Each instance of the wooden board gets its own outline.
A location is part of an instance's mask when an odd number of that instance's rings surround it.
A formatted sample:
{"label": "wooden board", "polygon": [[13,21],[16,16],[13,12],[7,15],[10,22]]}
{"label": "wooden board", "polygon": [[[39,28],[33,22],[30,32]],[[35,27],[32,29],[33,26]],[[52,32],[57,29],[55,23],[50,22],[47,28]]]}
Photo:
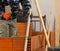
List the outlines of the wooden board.
{"label": "wooden board", "polygon": [[[45,51],[46,47],[46,41],[45,36],[43,32],[33,32],[32,31],[33,35],[31,38],[31,51],[35,51],[33,50],[39,51],[43,51],[41,50]],[[49,40],[50,40],[50,42],[51,46],[55,46],[55,36],[54,32],[51,32]],[[43,49],[42,50],[41,45],[43,45]],[[53,40],[52,38],[53,36]],[[42,40],[42,44],[41,42]],[[35,35],[34,36],[34,34],[35,34]]]}
{"label": "wooden board", "polygon": [[17,38],[0,38],[0,51],[23,51],[24,47],[24,39],[26,38],[21,38],[15,37]]}
{"label": "wooden board", "polygon": [[12,38],[0,38],[0,51],[12,51],[12,46],[13,42],[12,44]]}
{"label": "wooden board", "polygon": [[[32,36],[31,39],[31,51],[45,51],[45,42],[46,42],[44,34],[39,34],[41,35]],[[35,32],[37,35],[38,33],[37,31],[37,33]]]}
{"label": "wooden board", "polygon": [[[17,36],[20,37],[25,37],[26,33],[26,31],[27,23],[17,23],[17,28],[18,32],[17,30]],[[31,22],[30,29],[30,33],[29,31],[30,35],[29,33],[30,37],[32,34],[32,24]]]}
{"label": "wooden board", "polygon": [[13,38],[13,51],[24,51],[24,44],[25,38],[22,38],[18,37],[20,38],[16,37],[18,38]]}
{"label": "wooden board", "polygon": [[60,0],[55,0],[55,11],[56,9],[55,16],[55,46],[60,46],[59,40],[60,32]]}
{"label": "wooden board", "polygon": [[[49,38],[51,46],[55,46],[55,33],[54,32],[50,32],[50,38]],[[53,37],[53,38],[52,39],[52,37]]]}

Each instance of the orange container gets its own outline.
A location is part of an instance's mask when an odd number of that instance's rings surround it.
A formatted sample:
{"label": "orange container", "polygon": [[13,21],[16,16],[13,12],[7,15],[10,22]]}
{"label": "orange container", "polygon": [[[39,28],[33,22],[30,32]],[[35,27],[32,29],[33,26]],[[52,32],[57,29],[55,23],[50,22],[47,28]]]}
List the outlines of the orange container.
{"label": "orange container", "polygon": [[5,18],[7,21],[9,19],[11,15],[6,13],[4,13],[2,14],[3,18]]}

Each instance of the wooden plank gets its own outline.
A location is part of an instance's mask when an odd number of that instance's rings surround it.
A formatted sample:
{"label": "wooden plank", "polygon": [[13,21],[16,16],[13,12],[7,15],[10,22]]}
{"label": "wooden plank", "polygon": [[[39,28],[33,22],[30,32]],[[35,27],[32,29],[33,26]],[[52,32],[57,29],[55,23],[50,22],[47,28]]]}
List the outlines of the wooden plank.
{"label": "wooden plank", "polygon": [[31,51],[45,51],[45,36],[42,34],[34,36],[31,37]]}
{"label": "wooden plank", "polygon": [[[21,23],[17,23],[17,28],[18,32],[17,30],[17,36],[20,37],[25,37],[26,33],[26,31],[27,23],[23,23],[19,22]],[[29,33],[30,37],[32,34],[32,24],[31,22],[30,29],[30,33],[29,31],[30,35]]]}
{"label": "wooden plank", "polygon": [[10,38],[0,38],[0,51],[12,51],[12,46],[13,48],[12,43],[13,45],[12,40],[14,39]]}
{"label": "wooden plank", "polygon": [[16,37],[18,38],[13,38],[13,51],[24,51],[24,44],[25,38],[22,38],[18,37],[20,38]]}
{"label": "wooden plank", "polygon": [[60,0],[55,0],[55,11],[56,9],[55,16],[55,46],[60,46],[59,43],[60,45],[59,41],[60,29]]}
{"label": "wooden plank", "polygon": [[[54,32],[50,32],[50,38],[49,38],[51,46],[55,46],[55,33]],[[53,38],[52,39],[52,37],[53,37]]]}

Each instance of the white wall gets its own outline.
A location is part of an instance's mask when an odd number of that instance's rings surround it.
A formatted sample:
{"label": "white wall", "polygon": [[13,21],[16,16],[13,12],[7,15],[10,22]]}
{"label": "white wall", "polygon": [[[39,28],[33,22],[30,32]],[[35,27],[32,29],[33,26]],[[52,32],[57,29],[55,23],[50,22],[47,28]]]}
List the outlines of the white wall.
{"label": "white wall", "polygon": [[[50,15],[50,11],[52,6],[52,20],[51,27],[51,31],[55,30],[54,29],[54,13],[55,13],[54,9],[54,5],[52,4],[52,0],[38,0],[41,10],[43,16],[44,15],[46,14],[47,18],[46,17],[47,22],[46,20],[47,24],[46,22],[47,26],[48,26]],[[34,14],[34,15],[38,15],[34,4],[34,0],[32,0],[31,4],[32,2],[32,10]]]}

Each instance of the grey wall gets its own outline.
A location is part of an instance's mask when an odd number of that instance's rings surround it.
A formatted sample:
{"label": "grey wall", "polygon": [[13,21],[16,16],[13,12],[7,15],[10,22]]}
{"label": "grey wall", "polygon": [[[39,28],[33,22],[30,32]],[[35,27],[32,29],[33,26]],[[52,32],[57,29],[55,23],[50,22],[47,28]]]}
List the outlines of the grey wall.
{"label": "grey wall", "polygon": [[[46,23],[48,27],[48,25],[50,17],[50,9],[52,12],[52,18],[51,27],[51,31],[54,31],[54,17],[55,9],[53,3],[52,5],[52,0],[38,0],[42,14],[43,15],[47,14],[45,15],[47,16],[46,21],[48,23]],[[34,14],[34,15],[38,15],[34,4],[34,0],[31,1],[32,5],[31,3],[32,7],[32,10]],[[51,8],[52,8],[52,9],[51,10]]]}

